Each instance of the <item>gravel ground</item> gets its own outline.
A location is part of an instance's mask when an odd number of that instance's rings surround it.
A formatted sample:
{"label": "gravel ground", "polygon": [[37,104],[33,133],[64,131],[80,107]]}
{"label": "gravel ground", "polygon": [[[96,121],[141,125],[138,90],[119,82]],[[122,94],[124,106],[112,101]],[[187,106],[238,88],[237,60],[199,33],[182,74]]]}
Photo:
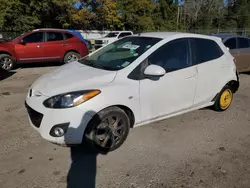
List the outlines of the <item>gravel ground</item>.
{"label": "gravel ground", "polygon": [[54,145],[42,139],[29,125],[24,104],[25,95],[30,84],[42,74],[56,67],[35,67],[18,69],[16,73],[0,80],[0,118],[1,122],[0,137],[0,188],[60,188],[64,187],[71,188],[138,188],[172,188],[187,187],[193,188],[197,187],[220,188],[250,188],[250,113],[248,109],[250,105],[250,75],[244,74],[240,75],[241,83],[240,90],[236,94],[232,105],[228,111],[219,113],[208,109],[203,109],[175,117],[167,120],[133,129],[124,145],[115,151],[106,155],[98,155],[92,154],[79,147],[71,149]]}

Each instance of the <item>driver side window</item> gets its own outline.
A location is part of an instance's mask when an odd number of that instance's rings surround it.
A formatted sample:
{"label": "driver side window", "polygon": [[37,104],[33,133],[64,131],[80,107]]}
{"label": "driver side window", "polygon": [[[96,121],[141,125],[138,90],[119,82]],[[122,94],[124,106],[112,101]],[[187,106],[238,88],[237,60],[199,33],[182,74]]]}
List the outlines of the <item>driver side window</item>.
{"label": "driver side window", "polygon": [[148,57],[148,60],[149,64],[153,64],[158,65],[162,67],[167,71],[165,72],[170,72],[186,68],[190,66],[191,66],[190,56],[189,49],[189,40],[185,38],[186,39],[177,39],[169,42],[165,44]]}
{"label": "driver side window", "polygon": [[34,43],[43,42],[44,40],[44,36],[43,32],[34,32],[36,33],[32,33],[24,37],[23,40],[25,43]]}

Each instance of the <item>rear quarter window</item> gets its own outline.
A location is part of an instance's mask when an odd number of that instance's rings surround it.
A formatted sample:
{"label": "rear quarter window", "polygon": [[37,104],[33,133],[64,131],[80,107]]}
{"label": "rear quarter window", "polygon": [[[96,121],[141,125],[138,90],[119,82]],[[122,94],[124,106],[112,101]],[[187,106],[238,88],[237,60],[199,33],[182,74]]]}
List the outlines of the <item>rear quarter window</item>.
{"label": "rear quarter window", "polygon": [[74,37],[72,34],[68,33],[64,33],[65,38],[66,40]]}
{"label": "rear quarter window", "polygon": [[199,64],[217,59],[221,57],[224,53],[221,49],[219,45],[214,41],[209,39],[201,39],[195,38],[197,39],[191,39],[193,40],[194,52],[194,64]]}

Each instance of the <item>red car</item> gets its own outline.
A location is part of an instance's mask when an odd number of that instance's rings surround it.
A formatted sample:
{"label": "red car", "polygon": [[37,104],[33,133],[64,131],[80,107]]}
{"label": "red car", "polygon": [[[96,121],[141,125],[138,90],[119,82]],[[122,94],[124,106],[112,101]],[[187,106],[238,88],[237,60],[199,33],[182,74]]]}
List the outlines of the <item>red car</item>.
{"label": "red car", "polygon": [[26,33],[22,35],[11,41],[6,41],[0,42],[0,64],[3,69],[8,71],[12,69],[17,62],[26,63],[37,62],[60,61],[66,63],[77,60],[81,57],[85,56],[89,53],[87,44],[85,40],[81,36],[79,32],[70,30],[56,29],[37,29],[30,32]]}

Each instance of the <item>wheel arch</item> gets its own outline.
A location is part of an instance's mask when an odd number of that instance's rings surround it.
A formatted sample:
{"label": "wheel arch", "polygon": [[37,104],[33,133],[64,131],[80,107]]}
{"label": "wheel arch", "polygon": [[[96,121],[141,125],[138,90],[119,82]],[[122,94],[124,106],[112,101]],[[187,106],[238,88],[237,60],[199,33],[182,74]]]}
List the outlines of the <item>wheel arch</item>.
{"label": "wheel arch", "polygon": [[12,57],[14,56],[10,53],[6,51],[0,50],[0,56],[2,54],[6,54],[11,56]]}
{"label": "wheel arch", "polygon": [[229,81],[226,85],[230,86],[230,87],[232,90],[234,94],[239,88],[239,81],[233,80]]}
{"label": "wheel arch", "polygon": [[135,123],[135,117],[133,112],[129,107],[122,105],[114,105],[120,108],[124,111],[125,111],[125,112],[129,118],[130,122],[130,128],[133,128]]}
{"label": "wheel arch", "polygon": [[212,100],[212,102],[216,101],[217,98],[219,94],[223,89],[225,86],[229,86],[232,90],[233,93],[236,93],[239,88],[239,79],[237,74],[237,80],[232,80],[228,81],[225,85],[223,85],[222,89],[216,94]]}
{"label": "wheel arch", "polygon": [[64,57],[65,57],[67,53],[72,52],[74,52],[80,54],[80,52],[74,49],[70,49],[72,50],[67,50],[64,55]]}
{"label": "wheel arch", "polygon": [[112,105],[104,108],[95,113],[90,121],[88,122],[87,126],[88,128],[88,126],[91,121],[96,115],[97,114],[102,111],[109,108],[113,107],[117,107],[121,109],[125,112],[128,117],[130,121],[130,128],[133,128],[135,123],[135,116],[133,111],[128,107],[124,105],[116,104],[118,105]]}

